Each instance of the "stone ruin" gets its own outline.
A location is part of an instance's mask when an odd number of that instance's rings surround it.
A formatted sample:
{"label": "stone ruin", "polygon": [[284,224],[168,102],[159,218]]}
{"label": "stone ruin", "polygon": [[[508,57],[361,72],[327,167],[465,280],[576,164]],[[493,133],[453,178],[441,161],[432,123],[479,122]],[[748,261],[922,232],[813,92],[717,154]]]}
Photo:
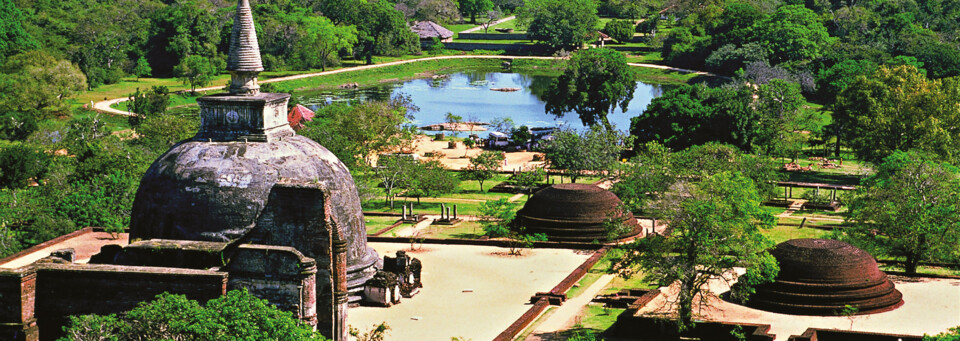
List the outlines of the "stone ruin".
{"label": "stone ruin", "polygon": [[866,252],[849,244],[837,240],[817,239],[793,239],[779,244],[769,252],[779,261],[780,271],[774,282],[758,286],[754,295],[746,302],[747,306],[763,310],[787,314],[806,315],[837,316],[848,305],[857,308],[857,314],[868,314],[888,311],[898,308],[903,304],[902,295],[884,273],[880,271],[874,258]]}
{"label": "stone ruin", "polygon": [[624,224],[625,232],[612,239],[621,239],[636,236],[642,232],[642,228],[629,210],[621,209],[622,201],[611,192],[590,184],[565,183],[553,185],[534,193],[517,215],[518,223],[525,227],[527,233],[545,233],[549,241],[590,242],[595,240],[602,242],[607,241],[608,235],[605,224],[611,221]]}
{"label": "stone ruin", "polygon": [[[370,287],[394,283],[401,296],[412,297],[420,286],[420,261],[399,253],[396,258],[386,257],[387,266],[367,243],[366,230],[357,193],[350,172],[330,151],[309,139],[295,134],[287,119],[288,94],[260,93],[257,76],[263,70],[249,0],[242,0],[238,3],[227,66],[232,75],[228,93],[199,98],[201,126],[196,136],[175,145],[152,164],[140,182],[133,206],[128,247],[106,246],[86,264],[74,264],[67,253],[12,271],[0,271],[0,335],[0,339],[29,340],[52,340],[59,337],[68,315],[119,313],[164,292],[186,295],[190,299],[209,300],[234,289],[245,289],[310,324],[332,340],[345,341],[348,304],[361,302]],[[383,301],[383,295],[376,295],[372,301]]]}
{"label": "stone ruin", "polygon": [[389,306],[400,302],[401,297],[406,298],[410,298],[417,294],[422,287],[421,278],[421,263],[418,259],[407,256],[405,251],[396,251],[396,257],[384,256],[384,265],[383,270],[375,276],[372,280],[368,281],[365,291],[366,300],[373,303],[385,306]]}

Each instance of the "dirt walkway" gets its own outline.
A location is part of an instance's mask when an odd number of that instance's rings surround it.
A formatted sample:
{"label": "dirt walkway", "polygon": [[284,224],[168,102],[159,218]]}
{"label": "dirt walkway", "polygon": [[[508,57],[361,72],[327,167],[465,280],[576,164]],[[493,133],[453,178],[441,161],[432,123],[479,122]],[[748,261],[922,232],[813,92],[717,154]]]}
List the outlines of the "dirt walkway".
{"label": "dirt walkway", "polygon": [[[438,56],[398,61],[340,69],[322,72],[304,74],[261,80],[260,83],[272,83],[327,75],[392,66],[431,60],[458,59],[522,59],[545,60],[562,59],[559,57],[535,56],[484,55],[458,55],[456,56]],[[101,101],[94,104],[94,109],[101,112],[117,115],[128,116],[135,115],[130,112],[111,108],[111,105],[130,100],[126,97]],[[631,66],[662,69],[667,70],[708,76],[723,77],[710,73],[661,65],[641,63],[627,63]],[[208,91],[222,89],[226,84],[219,85],[196,89],[196,91]]]}
{"label": "dirt walkway", "polygon": [[592,300],[616,275],[610,274],[606,274],[601,277],[578,296],[565,302],[558,308],[544,321],[538,325],[530,335],[524,340],[529,341],[552,340],[556,339],[561,340],[559,336],[553,335],[557,332],[567,330],[575,324],[576,317],[580,316],[580,313]]}
{"label": "dirt walkway", "polygon": [[[517,17],[513,16],[511,16],[495,21],[488,26],[491,27],[507,21],[513,20]],[[470,33],[475,32],[483,28],[481,27],[483,26],[478,26],[459,32],[460,33]]]}

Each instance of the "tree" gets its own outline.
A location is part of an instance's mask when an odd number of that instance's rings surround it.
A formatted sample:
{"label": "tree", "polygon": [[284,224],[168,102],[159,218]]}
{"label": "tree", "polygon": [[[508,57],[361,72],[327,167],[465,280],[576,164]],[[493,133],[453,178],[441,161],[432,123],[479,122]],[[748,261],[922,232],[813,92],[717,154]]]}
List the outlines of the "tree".
{"label": "tree", "polygon": [[533,169],[520,171],[510,176],[508,180],[510,182],[521,188],[529,197],[536,185],[542,182],[547,174],[544,168],[534,168]]}
{"label": "tree", "polygon": [[407,155],[397,154],[393,155],[387,154],[378,156],[377,165],[373,169],[384,189],[385,197],[391,208],[393,207],[396,190],[402,187],[405,182],[409,180],[407,178],[411,173],[411,169],[417,166],[418,161]]}
{"label": "tree", "polygon": [[511,118],[507,117],[497,117],[492,119],[490,123],[490,130],[503,133],[511,133],[514,127],[514,122]]}
{"label": "tree", "polygon": [[470,159],[470,165],[460,172],[461,179],[466,180],[474,180],[479,182],[480,191],[483,192],[483,182],[496,176],[497,172],[501,167],[505,158],[502,153],[491,151],[484,151]]}
{"label": "tree", "polygon": [[825,50],[835,39],[830,37],[820,18],[816,13],[802,5],[786,5],[780,7],[766,20],[758,22],[752,28],[756,37],[755,40],[763,46],[767,47],[772,64],[777,64],[790,61],[809,61],[821,56]]}
{"label": "tree", "polygon": [[882,254],[905,258],[905,271],[914,275],[920,261],[949,259],[960,255],[955,247],[960,240],[960,170],[950,164],[933,161],[931,157],[917,153],[896,151],[885,159],[877,168],[876,174],[864,180],[852,202],[847,220],[856,226],[848,235],[857,243]]}
{"label": "tree", "polygon": [[133,309],[119,315],[93,315],[71,316],[69,325],[64,327],[65,336],[59,340],[110,340],[131,339],[170,340],[312,340],[321,341],[326,339],[308,325],[302,323],[293,317],[291,313],[282,311],[267,302],[252,295],[245,290],[232,290],[225,295],[209,301],[204,306],[183,296],[165,293],[158,295],[154,301],[143,302]]}
{"label": "tree", "polygon": [[154,86],[148,91],[142,91],[138,87],[135,93],[130,95],[127,107],[128,110],[137,115],[129,117],[130,125],[135,129],[144,121],[154,116],[161,115],[165,113],[169,104],[169,95],[168,88],[164,86]]}
{"label": "tree", "polygon": [[48,170],[49,156],[32,148],[20,144],[16,144],[0,150],[0,187],[16,190],[27,187],[31,178],[41,184],[43,179]]}
{"label": "tree", "polygon": [[25,30],[21,24],[21,20],[25,18],[14,2],[10,0],[0,0],[0,63],[7,57],[18,53],[32,50],[38,47],[36,40]]}
{"label": "tree", "polygon": [[36,114],[29,112],[24,112],[13,111],[0,115],[0,139],[15,141],[21,141],[26,139],[38,129]]}
{"label": "tree", "polygon": [[635,31],[635,28],[631,20],[612,20],[606,23],[602,31],[620,43],[625,43],[632,39]]}
{"label": "tree", "polygon": [[407,168],[407,173],[404,177],[402,186],[405,190],[404,195],[408,197],[413,196],[417,198],[419,204],[422,196],[430,197],[436,197],[443,194],[453,192],[458,186],[460,180],[454,175],[438,160],[430,160],[419,162],[413,167]]}
{"label": "tree", "polygon": [[527,28],[527,35],[531,40],[535,40],[555,50],[565,49],[569,50],[578,49],[585,43],[590,41],[594,38],[598,21],[596,2],[592,0],[526,0],[523,6],[518,8],[516,12],[518,22]]}
{"label": "tree", "polygon": [[141,56],[137,61],[132,73],[136,76],[138,81],[141,77],[148,76],[152,74],[152,69],[149,64],[145,57]]}
{"label": "tree", "polygon": [[616,194],[630,211],[638,211],[644,208],[650,200],[654,200],[665,193],[673,184],[677,180],[677,176],[674,172],[674,162],[675,157],[668,148],[656,141],[651,141],[643,145],[641,149],[637,149],[637,156],[620,166],[618,174],[618,181],[614,182],[611,191]]}
{"label": "tree", "polygon": [[541,148],[550,164],[551,168],[563,170],[573,183],[580,177],[584,176],[591,172],[598,173],[612,170],[618,164],[620,152],[626,148],[627,138],[623,133],[615,130],[606,130],[596,125],[579,133],[573,130],[560,130],[553,134],[554,139],[541,142]]}
{"label": "tree", "polygon": [[420,52],[419,37],[408,27],[404,14],[396,10],[390,1],[357,1],[346,6],[356,7],[355,13],[351,12],[354,17],[347,17],[346,22],[357,26],[358,45],[354,48],[354,53],[358,58],[363,58],[368,65],[373,63],[372,56],[377,55],[398,56],[406,54],[416,54]]}
{"label": "tree", "polygon": [[412,114],[419,109],[411,103],[409,98],[398,95],[387,101],[371,101],[347,104],[341,103],[332,104],[319,108],[313,121],[306,123],[304,128],[298,133],[314,140],[327,148],[351,169],[364,167],[372,162],[372,156],[398,149],[403,150],[413,142],[413,128],[408,124],[413,117]]}
{"label": "tree", "polygon": [[459,9],[462,15],[471,17],[471,23],[475,24],[477,23],[476,19],[477,15],[479,15],[491,10],[494,9],[494,3],[490,0],[458,0]]}
{"label": "tree", "polygon": [[660,235],[639,239],[623,248],[627,250],[614,265],[614,270],[625,276],[632,276],[638,269],[642,269],[646,280],[655,281],[661,285],[673,285],[679,290],[676,299],[668,303],[676,313],[677,325],[681,331],[692,327],[695,309],[708,303],[711,293],[706,285],[709,280],[732,280],[733,267],[746,267],[746,273],[738,278],[738,285],[733,287],[735,297],[744,298],[753,292],[753,286],[773,280],[778,272],[776,260],[764,250],[774,244],[759,232],[774,225],[774,217],[760,207],[761,200],[751,180],[738,173],[722,172],[705,178],[697,184],[680,182],[660,200],[650,206],[657,217],[666,222],[673,231],[669,237]]}
{"label": "tree", "polygon": [[324,71],[328,63],[336,66],[339,62],[339,51],[345,51],[352,54],[352,47],[358,43],[356,26],[334,25],[330,19],[322,16],[307,16],[301,18],[302,35],[295,44],[296,54],[304,64],[300,68],[307,69],[318,66]]}
{"label": "tree", "polygon": [[20,111],[25,111],[29,109],[42,110],[48,109],[56,111],[64,110],[65,100],[72,96],[76,93],[87,89],[86,78],[77,66],[65,60],[59,60],[41,51],[33,51],[9,57],[0,70],[8,80],[0,91],[10,94],[11,99],[5,103],[8,109]]}
{"label": "tree", "polygon": [[486,11],[486,21],[480,24],[484,31],[484,33],[487,33],[490,26],[492,25],[504,15],[500,10],[494,9]]}
{"label": "tree", "polygon": [[533,135],[529,128],[524,125],[514,128],[510,129],[510,141],[515,145],[520,146],[524,146],[533,139]]}
{"label": "tree", "polygon": [[487,236],[494,238],[499,238],[506,237],[510,234],[511,226],[515,218],[519,207],[518,203],[511,202],[505,198],[495,200],[488,200],[480,205],[480,222]]}
{"label": "tree", "polygon": [[896,150],[920,150],[935,154],[943,160],[956,160],[958,156],[956,152],[960,146],[960,131],[955,128],[960,119],[960,79],[929,80],[913,66],[904,65],[891,67],[881,66],[869,77],[859,77],[837,97],[833,119],[837,125],[844,128],[843,136],[856,155],[864,160],[879,163]]}
{"label": "tree", "polygon": [[601,124],[609,130],[613,128],[606,116],[619,106],[624,113],[632,98],[636,83],[635,72],[627,65],[625,55],[612,49],[598,48],[576,52],[567,63],[563,73],[551,86],[544,96],[547,112],[562,118],[566,112],[573,111],[577,112],[584,126]]}
{"label": "tree", "polygon": [[922,341],[960,341],[960,326],[948,329],[950,330],[933,336],[931,336],[925,334]]}
{"label": "tree", "polygon": [[190,55],[183,59],[180,64],[174,67],[174,73],[184,85],[189,84],[191,87],[191,92],[195,92],[196,88],[207,85],[218,72],[215,66],[210,59],[199,55]]}

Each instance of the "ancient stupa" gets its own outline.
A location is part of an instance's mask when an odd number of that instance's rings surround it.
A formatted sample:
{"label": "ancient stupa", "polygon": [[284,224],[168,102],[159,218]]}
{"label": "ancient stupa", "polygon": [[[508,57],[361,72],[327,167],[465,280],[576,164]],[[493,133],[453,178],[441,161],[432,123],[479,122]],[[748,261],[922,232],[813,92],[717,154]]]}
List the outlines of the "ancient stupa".
{"label": "ancient stupa", "polygon": [[[167,239],[218,242],[237,242],[289,246],[316,260],[322,273],[334,260],[340,247],[346,254],[346,277],[350,303],[362,299],[365,283],[376,274],[382,263],[377,253],[367,245],[366,230],[354,181],[345,165],[324,147],[309,139],[295,134],[287,120],[288,93],[260,93],[257,76],[263,69],[249,0],[239,0],[231,38],[227,68],[232,74],[229,92],[199,98],[201,126],[195,137],[178,143],[154,162],[141,180],[133,205],[130,240]],[[289,188],[319,186],[327,212],[304,209],[304,203],[317,198],[278,189],[280,185]],[[330,297],[330,282],[322,283],[318,274],[317,296],[319,307]],[[288,223],[292,219],[299,219],[303,224]]]}
{"label": "ancient stupa", "polygon": [[535,193],[517,214],[518,223],[525,227],[527,233],[545,233],[549,241],[602,242],[607,241],[608,237],[604,223],[610,221],[620,222],[625,225],[627,231],[613,239],[620,239],[635,236],[642,230],[631,212],[620,208],[622,202],[616,195],[609,191],[590,184],[567,183],[550,186]]}
{"label": "ancient stupa", "polygon": [[857,313],[862,314],[878,313],[895,309],[903,304],[902,295],[884,273],[879,270],[876,262],[870,254],[845,242],[823,239],[793,239],[779,244],[769,252],[779,261],[780,271],[775,282],[759,286],[747,302],[747,305],[758,309],[787,314],[836,316],[848,305],[857,308]]}

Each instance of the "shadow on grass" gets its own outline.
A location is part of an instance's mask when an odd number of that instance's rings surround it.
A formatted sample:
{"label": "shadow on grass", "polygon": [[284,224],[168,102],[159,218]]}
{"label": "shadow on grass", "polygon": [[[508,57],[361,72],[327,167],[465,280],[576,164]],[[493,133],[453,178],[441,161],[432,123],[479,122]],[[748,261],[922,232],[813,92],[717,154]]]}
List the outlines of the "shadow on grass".
{"label": "shadow on grass", "polygon": [[840,185],[850,185],[855,186],[860,184],[861,177],[857,175],[817,172],[785,172],[787,176],[787,181],[801,182],[822,183]]}

